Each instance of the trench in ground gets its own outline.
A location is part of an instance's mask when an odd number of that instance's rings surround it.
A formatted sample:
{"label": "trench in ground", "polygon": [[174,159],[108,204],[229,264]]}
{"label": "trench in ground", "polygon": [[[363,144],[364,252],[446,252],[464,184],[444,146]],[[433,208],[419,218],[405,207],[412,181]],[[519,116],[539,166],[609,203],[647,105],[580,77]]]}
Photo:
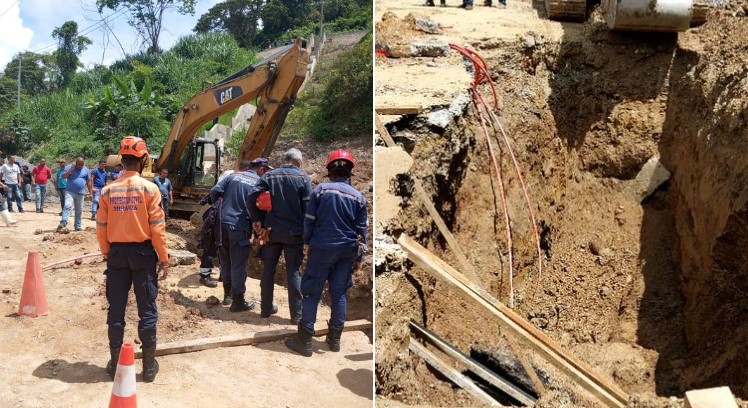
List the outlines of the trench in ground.
{"label": "trench in ground", "polygon": [[[681,398],[688,389],[728,385],[738,397],[748,398],[744,353],[748,256],[748,211],[744,175],[748,174],[744,158],[736,155],[746,138],[746,102],[719,110],[714,104],[727,94],[744,102],[746,97],[733,91],[744,86],[745,71],[729,68],[730,60],[714,69],[714,59],[720,48],[690,47],[673,35],[616,34],[592,25],[582,39],[557,43],[542,40],[509,42],[484,53],[497,83],[502,106],[499,117],[509,133],[527,182],[540,229],[544,271],[538,291],[534,237],[516,176],[506,153],[500,155],[513,231],[516,311],[631,394]],[[392,237],[408,234],[455,266],[459,265],[423,208],[412,197],[412,176],[421,179],[441,214],[477,270],[486,290],[505,302],[507,298],[507,249],[501,210],[496,203],[498,189],[490,176],[485,140],[470,108],[445,130],[434,126],[423,116],[407,118],[389,126],[394,139],[414,157],[412,169],[392,182],[392,191],[402,197],[402,210],[386,224],[384,233]],[[442,405],[469,404],[471,400],[416,358],[407,356],[408,318],[416,319],[466,352],[500,355],[506,346],[490,316],[449,287],[408,262],[389,261],[377,267],[377,394],[403,402]],[[674,176],[642,202],[634,180],[645,162],[656,155]],[[693,36],[715,36],[736,26],[717,21]],[[561,377],[556,388],[564,389]]]}

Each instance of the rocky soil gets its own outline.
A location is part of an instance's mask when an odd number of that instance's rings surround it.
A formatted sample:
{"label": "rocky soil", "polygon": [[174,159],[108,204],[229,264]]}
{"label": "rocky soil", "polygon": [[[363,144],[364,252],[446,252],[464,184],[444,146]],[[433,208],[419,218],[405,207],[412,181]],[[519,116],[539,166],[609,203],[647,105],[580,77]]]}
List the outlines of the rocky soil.
{"label": "rocky soil", "polygon": [[[630,407],[680,407],[686,390],[726,385],[740,398],[748,398],[741,345],[745,343],[744,272],[748,239],[744,147],[748,126],[745,44],[746,20],[720,13],[711,16],[705,25],[678,35],[611,34],[600,21],[560,26],[570,35],[553,36],[554,28],[506,38],[499,26],[493,34],[447,32],[444,39],[474,46],[486,58],[499,92],[499,117],[510,136],[527,183],[540,230],[544,274],[538,277],[534,238],[517,179],[505,149],[500,158],[513,230],[516,311],[631,395]],[[443,127],[435,126],[429,115],[462,97],[452,82],[444,83],[439,95],[427,94],[424,100],[444,99],[421,116],[389,119],[392,136],[413,158],[413,165],[403,164],[400,151],[378,147],[376,158],[389,171],[388,194],[383,194],[389,216],[377,219],[377,238],[382,248],[376,264],[377,349],[376,364],[378,403],[448,406],[476,405],[469,395],[456,388],[407,351],[409,318],[416,319],[466,352],[506,349],[500,332],[487,314],[446,285],[404,260],[393,240],[405,232],[455,266],[459,265],[421,206],[412,197],[411,178],[421,179],[490,293],[507,301],[507,251],[501,207],[497,203],[498,188],[491,179],[485,141],[471,107],[465,107]],[[550,368],[553,386],[535,406],[598,406]],[[642,201],[636,176],[647,161],[655,156],[673,176]],[[451,64],[450,57],[411,60],[411,72],[432,64]],[[501,13],[527,13],[523,5],[511,5]],[[434,20],[451,11],[428,11]],[[543,360],[532,356],[533,365],[544,366]],[[388,72],[389,59],[376,69]],[[378,85],[377,92],[391,93]]]}

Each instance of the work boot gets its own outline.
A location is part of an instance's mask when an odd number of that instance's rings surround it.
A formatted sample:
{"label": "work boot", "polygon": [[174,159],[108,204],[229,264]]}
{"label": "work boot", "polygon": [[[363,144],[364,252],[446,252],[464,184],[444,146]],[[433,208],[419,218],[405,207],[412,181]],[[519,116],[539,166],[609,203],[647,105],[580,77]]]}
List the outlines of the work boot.
{"label": "work boot", "polygon": [[427,0],[424,5],[429,7],[433,7],[435,5],[433,0]]}
{"label": "work boot", "polygon": [[217,282],[211,279],[210,275],[200,275],[200,283],[208,287],[213,288],[217,287]]}
{"label": "work boot", "polygon": [[225,305],[231,305],[232,303],[232,289],[230,284],[223,283],[224,293],[224,298],[222,304]]}
{"label": "work boot", "polygon": [[484,2],[484,6],[488,7],[492,7],[492,0],[485,0]]}
{"label": "work boot", "polygon": [[114,379],[118,362],[120,352],[120,348],[114,348],[110,346],[110,359],[106,366],[106,370],[109,376]]}
{"label": "work boot", "polygon": [[340,338],[344,327],[337,328],[333,327],[328,321],[328,333],[326,337],[325,341],[329,346],[330,351],[335,352],[340,352]]}
{"label": "work boot", "polygon": [[233,293],[232,298],[232,303],[230,307],[230,312],[240,312],[252,310],[255,306],[255,302],[251,300],[246,302],[243,295],[245,294]]}
{"label": "work boot", "polygon": [[151,346],[153,347],[147,348],[142,348],[143,370],[142,374],[144,382],[153,382],[159,370],[159,365],[155,358],[156,345]]}
{"label": "work boot", "polygon": [[440,7],[446,7],[446,1],[444,0],[440,0]]}
{"label": "work boot", "polygon": [[285,345],[290,349],[302,355],[307,357],[311,357],[312,355],[311,339],[314,333],[313,331],[309,331],[307,328],[300,324],[299,323],[297,332],[296,337],[287,338],[285,341]]}
{"label": "work boot", "polygon": [[2,211],[0,211],[0,217],[5,223],[8,227],[15,225],[18,222],[12,216],[7,209]]}
{"label": "work boot", "polygon": [[261,313],[261,317],[264,318],[268,318],[272,315],[276,314],[277,313],[279,309],[277,305],[275,304],[272,305],[272,311],[271,309],[270,313]]}

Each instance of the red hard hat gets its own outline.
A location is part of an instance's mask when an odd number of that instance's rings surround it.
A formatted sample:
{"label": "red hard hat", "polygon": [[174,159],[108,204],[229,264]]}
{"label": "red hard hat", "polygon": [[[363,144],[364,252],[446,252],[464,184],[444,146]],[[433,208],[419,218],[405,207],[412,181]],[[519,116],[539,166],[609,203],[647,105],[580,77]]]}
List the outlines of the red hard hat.
{"label": "red hard hat", "polygon": [[256,203],[257,208],[262,211],[270,211],[272,208],[272,203],[271,196],[269,191],[262,191],[257,198]]}
{"label": "red hard hat", "polygon": [[343,149],[339,149],[332,152],[328,157],[326,168],[327,166],[328,170],[331,166],[338,167],[346,164],[346,162],[349,163],[351,170],[355,165],[354,159],[351,153]]}
{"label": "red hard hat", "polygon": [[122,139],[119,150],[118,155],[128,155],[138,157],[142,157],[148,154],[148,150],[145,142],[142,138],[133,136],[127,136]]}

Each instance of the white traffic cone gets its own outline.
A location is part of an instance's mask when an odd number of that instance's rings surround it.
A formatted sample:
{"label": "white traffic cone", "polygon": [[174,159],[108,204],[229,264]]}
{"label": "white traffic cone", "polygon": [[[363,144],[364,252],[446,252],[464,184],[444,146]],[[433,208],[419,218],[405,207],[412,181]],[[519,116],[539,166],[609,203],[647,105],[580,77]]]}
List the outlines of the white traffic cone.
{"label": "white traffic cone", "polygon": [[5,210],[0,211],[0,216],[2,219],[6,224],[6,226],[12,226],[16,224],[18,222],[12,216],[7,209]]}

